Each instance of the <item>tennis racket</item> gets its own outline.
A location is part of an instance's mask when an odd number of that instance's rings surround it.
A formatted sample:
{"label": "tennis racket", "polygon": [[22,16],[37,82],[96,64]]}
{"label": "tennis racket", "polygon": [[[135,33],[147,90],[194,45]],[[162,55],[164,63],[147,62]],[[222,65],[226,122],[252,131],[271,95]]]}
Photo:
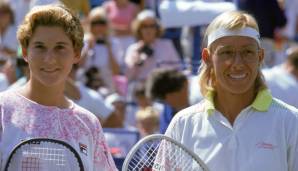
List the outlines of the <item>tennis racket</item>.
{"label": "tennis racket", "polygon": [[83,164],[81,159],[79,155],[74,148],[65,142],[60,140],[44,138],[36,138],[32,139],[26,140],[17,145],[10,154],[6,163],[4,171],[84,171]]}
{"label": "tennis racket", "polygon": [[183,145],[179,142],[171,138],[164,135],[158,134],[153,134],[142,139],[135,145],[132,148],[128,154],[124,162],[122,167],[122,171],[183,171],[209,171],[206,165],[196,154],[189,150]]}

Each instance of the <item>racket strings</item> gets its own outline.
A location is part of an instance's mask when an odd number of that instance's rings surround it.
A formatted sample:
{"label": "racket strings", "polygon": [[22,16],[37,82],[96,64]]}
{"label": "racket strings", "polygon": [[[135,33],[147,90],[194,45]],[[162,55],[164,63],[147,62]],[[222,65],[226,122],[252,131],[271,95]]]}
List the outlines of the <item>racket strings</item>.
{"label": "racket strings", "polygon": [[58,165],[64,165],[66,161],[65,158],[65,150],[63,149],[59,149],[44,147],[35,147],[31,148],[27,148],[22,150],[23,151],[23,155],[26,159],[29,158],[46,160],[51,162],[51,161]]}
{"label": "racket strings", "polygon": [[180,147],[173,143],[169,141],[165,140],[161,140],[153,139],[155,140],[149,141],[142,145],[139,149],[132,157],[128,164],[127,171],[144,171],[148,170],[159,171],[200,171],[204,169],[196,162],[190,154]]}
{"label": "racket strings", "polygon": [[155,162],[158,163],[163,166],[163,169],[160,170],[165,170],[169,171],[171,170],[176,171],[185,170],[198,170],[198,167],[195,168],[197,169],[194,169],[192,165],[195,163],[194,160],[191,155],[175,144],[165,140],[161,143],[160,147],[161,147],[158,154],[156,159]]}
{"label": "racket strings", "polygon": [[21,166],[22,164],[22,171],[28,171],[33,170],[35,171],[40,170],[40,165],[38,160],[39,159],[35,158],[28,157],[23,160]]}
{"label": "racket strings", "polygon": [[[177,168],[181,170],[191,170],[192,168],[193,159],[186,153],[181,149],[177,149],[177,147],[175,144],[174,147],[175,151],[172,152],[171,155],[168,156],[169,160],[170,161],[173,168]],[[184,157],[179,157],[182,156]]]}
{"label": "racket strings", "polygon": [[63,145],[57,143],[49,142],[41,142],[36,144],[32,143],[33,144],[27,144],[20,146],[12,157],[11,161],[9,164],[7,171],[42,171],[46,170],[65,171],[74,171],[81,170],[77,159],[73,153]]}
{"label": "racket strings", "polygon": [[129,170],[138,170],[138,168],[142,168],[147,169],[145,168],[150,168],[153,166],[156,154],[157,154],[159,146],[159,143],[155,142],[149,142],[145,144],[144,145],[135,155],[132,159],[132,160],[129,166]]}
{"label": "racket strings", "polygon": [[167,163],[164,165],[169,166],[171,167],[166,169],[167,170],[176,170],[174,171],[181,170],[203,170],[201,171],[205,170],[201,167],[200,163],[194,161],[193,157],[186,151],[182,148],[175,144],[174,143],[166,142],[166,145],[162,147],[165,148],[166,148],[165,158]]}
{"label": "racket strings", "polygon": [[146,153],[146,154],[148,154],[143,156],[147,156],[146,159],[141,166],[142,167],[147,167],[151,168],[154,162],[156,154],[157,154],[159,146],[159,144],[154,143],[150,143],[150,145],[148,144],[147,143],[145,147]]}

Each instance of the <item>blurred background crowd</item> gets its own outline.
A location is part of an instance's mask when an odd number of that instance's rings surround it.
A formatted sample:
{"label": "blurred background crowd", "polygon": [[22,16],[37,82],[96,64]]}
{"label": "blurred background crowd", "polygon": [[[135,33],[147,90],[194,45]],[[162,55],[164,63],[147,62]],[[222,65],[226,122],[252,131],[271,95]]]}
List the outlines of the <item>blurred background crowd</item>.
{"label": "blurred background crowd", "polygon": [[115,158],[125,156],[130,147],[136,141],[127,136],[137,135],[137,139],[144,136],[155,133],[163,133],[176,112],[198,102],[202,99],[197,75],[201,58],[201,50],[204,45],[204,31],[209,22],[219,14],[225,11],[238,9],[251,13],[256,19],[259,25],[262,45],[265,50],[265,58],[263,66],[264,76],[273,95],[298,108],[298,0],[175,0],[20,0],[0,0],[0,91],[19,87],[24,84],[30,76],[27,64],[23,59],[19,44],[16,38],[16,30],[26,14],[33,6],[54,3],[62,3],[77,13],[85,30],[84,44],[80,63],[74,65],[66,86],[65,95],[97,116],[105,130],[107,140],[111,147],[111,151]]}

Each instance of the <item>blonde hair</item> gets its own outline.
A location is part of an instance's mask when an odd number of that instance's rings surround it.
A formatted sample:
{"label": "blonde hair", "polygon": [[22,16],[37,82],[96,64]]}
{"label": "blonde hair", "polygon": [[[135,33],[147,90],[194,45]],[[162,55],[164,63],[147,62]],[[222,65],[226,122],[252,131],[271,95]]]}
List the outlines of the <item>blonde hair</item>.
{"label": "blonde hair", "polygon": [[[255,19],[250,15],[244,12],[240,11],[230,11],[222,14],[216,17],[209,25],[206,30],[204,38],[204,47],[206,47],[208,35],[210,34],[214,31],[218,29],[238,30],[246,27],[250,27],[258,31],[259,31],[258,25]],[[201,64],[199,68],[200,73],[199,74],[199,82],[201,94],[206,97],[207,92],[210,91],[214,91],[215,89],[215,80],[216,80],[212,66],[208,65],[202,60]],[[256,90],[260,90],[265,88],[267,87],[265,83],[264,78],[261,72],[261,68],[259,68],[259,70],[255,84]],[[208,48],[209,52],[213,51],[212,50],[212,43]]]}
{"label": "blonde hair", "polygon": [[[159,20],[156,16],[149,16],[145,17],[136,17],[133,22],[132,25],[132,31],[137,40],[142,40],[141,30],[142,28],[142,24],[146,19],[150,18],[154,20],[155,20],[155,22],[157,26],[156,38],[157,37],[161,37],[164,31]],[[140,12],[138,16],[141,15],[147,11],[149,10],[144,10]]]}
{"label": "blonde hair", "polygon": [[25,17],[23,23],[19,27],[17,33],[17,37],[20,43],[23,48],[28,48],[29,42],[38,26],[58,26],[62,28],[65,32],[72,42],[75,50],[81,51],[83,44],[83,38],[84,34],[82,26],[81,26],[79,18],[70,10],[64,6],[60,4],[53,4],[55,5],[50,5],[38,6],[34,7]]}
{"label": "blonde hair", "polygon": [[136,113],[136,120],[138,121],[142,121],[148,119],[150,119],[154,124],[158,125],[159,123],[159,115],[157,111],[151,106],[148,106],[148,107],[141,109],[139,109]]}

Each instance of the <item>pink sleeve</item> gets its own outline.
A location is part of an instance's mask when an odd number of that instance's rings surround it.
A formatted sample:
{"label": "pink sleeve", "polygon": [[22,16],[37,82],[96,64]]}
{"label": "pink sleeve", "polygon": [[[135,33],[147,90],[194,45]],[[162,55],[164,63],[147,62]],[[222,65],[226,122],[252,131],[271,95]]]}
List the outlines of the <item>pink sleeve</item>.
{"label": "pink sleeve", "polygon": [[94,138],[95,145],[94,154],[94,171],[104,170],[109,171],[116,171],[117,169],[108,147],[101,127],[99,123],[98,123],[96,127]]}

